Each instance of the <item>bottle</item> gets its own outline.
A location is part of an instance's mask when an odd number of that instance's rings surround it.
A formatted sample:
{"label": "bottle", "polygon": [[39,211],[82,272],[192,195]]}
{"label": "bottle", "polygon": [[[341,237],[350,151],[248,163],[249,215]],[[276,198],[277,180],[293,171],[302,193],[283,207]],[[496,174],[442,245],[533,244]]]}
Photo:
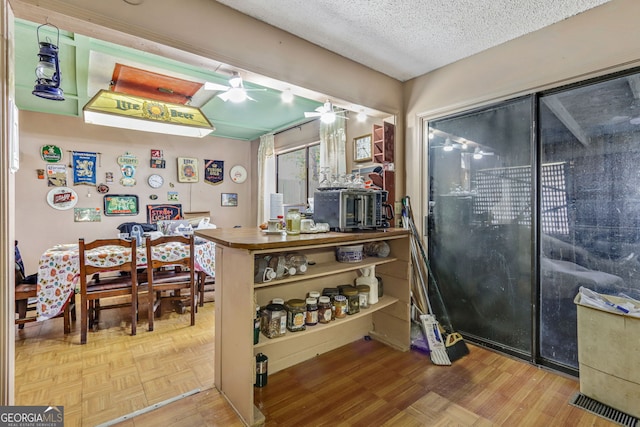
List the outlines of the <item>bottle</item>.
{"label": "bottle", "polygon": [[286,230],[286,223],[283,215],[278,215],[277,218],[280,222],[279,230]]}
{"label": "bottle", "polygon": [[288,210],[286,218],[286,233],[289,235],[300,235],[300,228],[301,218],[300,213],[298,208],[292,208]]}
{"label": "bottle", "polygon": [[254,320],[254,345],[258,344],[259,340],[260,328],[261,320],[261,316],[260,305],[256,306],[256,316]]}
{"label": "bottle", "polygon": [[334,298],[335,314],[335,318],[337,319],[346,317],[348,309],[347,298],[346,296],[342,295],[336,295]]}
{"label": "bottle", "polygon": [[286,264],[289,269],[294,269],[294,272],[290,275],[297,274],[304,274],[307,270],[307,261],[306,256],[302,254],[292,253],[285,255],[285,260]]}
{"label": "bottle", "polygon": [[267,385],[268,369],[268,357],[261,353],[256,354],[256,378],[254,386],[259,387],[263,387]]}
{"label": "bottle", "polygon": [[306,298],[306,315],[305,326],[315,326],[318,322],[318,307],[316,298]]}
{"label": "bottle", "polygon": [[369,267],[365,267],[360,269],[362,276],[358,277],[355,282],[356,286],[363,285],[369,286],[368,304],[376,304],[378,301],[378,281],[375,275],[375,266],[371,266]]}

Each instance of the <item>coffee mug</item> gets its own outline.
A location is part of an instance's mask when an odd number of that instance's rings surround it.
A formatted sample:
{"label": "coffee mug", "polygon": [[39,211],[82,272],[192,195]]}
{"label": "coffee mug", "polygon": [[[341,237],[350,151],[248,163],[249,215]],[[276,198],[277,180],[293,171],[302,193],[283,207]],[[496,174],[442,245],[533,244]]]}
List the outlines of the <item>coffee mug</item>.
{"label": "coffee mug", "polygon": [[275,232],[279,230],[280,225],[280,221],[277,219],[271,219],[269,220],[268,221],[268,231],[273,232]]}

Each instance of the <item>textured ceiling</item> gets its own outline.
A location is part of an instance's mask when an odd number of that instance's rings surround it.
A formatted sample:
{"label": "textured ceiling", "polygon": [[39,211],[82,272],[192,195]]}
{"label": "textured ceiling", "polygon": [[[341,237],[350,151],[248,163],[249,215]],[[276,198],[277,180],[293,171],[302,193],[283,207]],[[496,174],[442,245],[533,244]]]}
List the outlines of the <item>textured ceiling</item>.
{"label": "textured ceiling", "polygon": [[605,3],[610,0],[350,0],[346,1],[326,0],[279,0],[275,1],[253,0],[218,0],[218,2],[397,79],[405,81],[443,66],[544,27]]}

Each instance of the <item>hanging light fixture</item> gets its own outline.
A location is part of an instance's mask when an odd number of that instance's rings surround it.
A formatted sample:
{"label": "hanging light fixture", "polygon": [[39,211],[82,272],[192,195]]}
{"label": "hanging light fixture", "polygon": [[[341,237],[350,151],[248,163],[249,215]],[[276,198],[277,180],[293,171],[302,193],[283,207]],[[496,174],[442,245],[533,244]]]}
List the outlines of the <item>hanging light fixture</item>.
{"label": "hanging light fixture", "polygon": [[[59,38],[59,28],[49,23],[45,23],[37,27],[37,35],[39,47],[39,61],[35,70],[36,78],[36,82],[32,94],[42,98],[53,100],[61,101],[65,100],[63,91],[60,87],[61,77],[58,54]],[[47,36],[44,41],[40,41],[39,31],[44,26],[50,26],[56,29],[57,35],[57,44],[53,44]]]}
{"label": "hanging light fixture", "polygon": [[444,151],[449,152],[453,150],[454,148],[450,138],[446,138],[443,148]]}

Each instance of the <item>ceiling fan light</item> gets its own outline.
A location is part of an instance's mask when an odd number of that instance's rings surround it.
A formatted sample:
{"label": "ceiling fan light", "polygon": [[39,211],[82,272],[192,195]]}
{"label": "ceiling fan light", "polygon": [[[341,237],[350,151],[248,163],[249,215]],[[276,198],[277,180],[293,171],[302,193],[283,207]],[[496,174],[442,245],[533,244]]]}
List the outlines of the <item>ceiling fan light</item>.
{"label": "ceiling fan light", "polygon": [[227,92],[228,98],[231,102],[238,103],[243,102],[247,99],[247,95],[245,91],[241,88],[232,88]]}
{"label": "ceiling fan light", "polygon": [[332,112],[327,112],[322,114],[320,119],[323,123],[328,124],[334,123],[336,119],[336,115],[335,113],[331,111]]}
{"label": "ceiling fan light", "polygon": [[229,83],[232,88],[241,88],[242,86],[242,79],[237,72],[234,72],[233,76],[229,79]]}
{"label": "ceiling fan light", "polygon": [[281,93],[281,98],[283,102],[288,103],[292,102],[294,97],[293,94],[290,89],[287,89]]}
{"label": "ceiling fan light", "polygon": [[360,110],[360,111],[357,115],[357,121],[360,122],[365,122],[367,117],[364,111],[365,110]]}

